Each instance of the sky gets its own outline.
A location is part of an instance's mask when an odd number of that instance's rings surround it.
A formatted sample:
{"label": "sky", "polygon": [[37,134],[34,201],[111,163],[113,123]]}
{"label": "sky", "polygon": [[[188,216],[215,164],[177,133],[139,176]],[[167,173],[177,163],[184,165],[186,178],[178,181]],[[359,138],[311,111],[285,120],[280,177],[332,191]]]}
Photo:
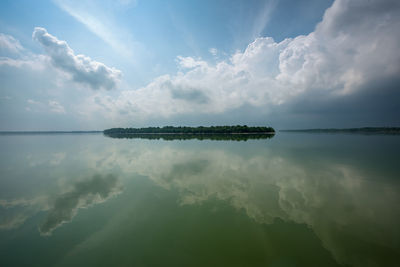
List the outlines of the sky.
{"label": "sky", "polygon": [[280,129],[380,126],[400,126],[400,5],[399,0],[304,0],[300,1],[278,0],[211,0],[197,1],[171,0],[99,0],[52,0],[46,1],[2,0],[0,4],[0,131],[71,130],[100,130],[115,127],[226,125],[239,124],[269,126]]}

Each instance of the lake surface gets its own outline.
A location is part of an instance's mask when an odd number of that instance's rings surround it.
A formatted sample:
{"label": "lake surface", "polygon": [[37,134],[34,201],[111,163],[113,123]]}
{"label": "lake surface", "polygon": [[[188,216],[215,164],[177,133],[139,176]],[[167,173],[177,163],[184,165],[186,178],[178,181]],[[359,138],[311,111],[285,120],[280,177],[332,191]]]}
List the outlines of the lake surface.
{"label": "lake surface", "polygon": [[278,133],[274,138],[242,141],[116,139],[96,134],[0,135],[0,266],[400,266],[400,136],[290,133]]}

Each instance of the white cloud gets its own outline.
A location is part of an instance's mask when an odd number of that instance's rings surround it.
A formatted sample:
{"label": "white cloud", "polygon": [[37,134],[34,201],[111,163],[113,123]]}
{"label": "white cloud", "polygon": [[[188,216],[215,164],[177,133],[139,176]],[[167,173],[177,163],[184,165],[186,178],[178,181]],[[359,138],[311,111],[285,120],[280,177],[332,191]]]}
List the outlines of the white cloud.
{"label": "white cloud", "polygon": [[42,112],[47,109],[46,108],[44,104],[42,102],[31,99],[29,99],[25,102],[27,102],[28,106],[25,107],[25,110],[29,112]]}
{"label": "white cloud", "polygon": [[3,50],[5,50],[16,54],[22,51],[23,49],[23,48],[18,40],[17,40],[12,36],[6,34],[0,33],[0,51]]}
{"label": "white cloud", "polygon": [[[141,88],[129,90],[78,92],[70,89],[73,82],[96,88],[114,89],[121,77],[121,72],[84,56],[75,54],[65,41],[60,41],[42,28],[36,28],[33,35],[42,45],[49,56],[22,53],[16,58],[0,57],[0,67],[4,70],[29,77],[20,90],[31,90],[30,97],[41,101],[41,105],[26,104],[26,110],[42,114],[49,111],[49,100],[60,100],[63,96],[63,105],[70,107],[67,112],[82,124],[97,128],[127,125],[177,123],[271,123],[276,127],[294,127],[300,115],[309,126],[299,122],[300,127],[313,127],[320,122],[310,121],[310,117],[317,116],[326,122],[324,110],[331,114],[341,112],[336,120],[339,127],[343,127],[342,119],[347,119],[346,127],[355,122],[348,115],[360,116],[368,111],[364,121],[358,119],[358,125],[380,122],[391,116],[385,123],[394,124],[398,122],[398,104],[394,95],[400,95],[397,84],[400,71],[400,55],[397,51],[400,43],[400,4],[395,1],[356,1],[338,0],[325,12],[323,19],[310,34],[277,42],[271,37],[256,38],[245,50],[232,53],[228,59],[207,61],[197,57],[177,56],[178,71],[174,74],[160,76]],[[2,93],[12,96],[12,86]],[[340,105],[345,102],[350,112],[344,111]],[[374,97],[378,94],[384,95],[378,102]],[[40,76],[43,81],[30,82]],[[387,90],[386,84],[392,84],[392,89]],[[9,76],[8,83],[12,84],[14,79]],[[261,119],[252,120],[258,115]],[[388,101],[394,102],[387,106]],[[242,119],[236,119],[239,114]]]}
{"label": "white cloud", "polygon": [[46,29],[38,27],[35,27],[33,34],[33,39],[37,40],[43,47],[51,59],[53,65],[59,69],[69,74],[75,82],[85,84],[89,86],[93,89],[98,89],[102,88],[107,89],[114,89],[121,78],[121,71],[114,68],[111,68],[100,62],[95,61],[90,58],[83,55],[75,55],[74,51],[71,49],[65,41],[61,41],[48,33]]}
{"label": "white cloud", "polygon": [[213,56],[216,56],[218,54],[218,50],[215,48],[210,48],[209,51]]}
{"label": "white cloud", "polygon": [[202,67],[206,68],[208,67],[207,62],[200,60],[202,59],[197,59],[197,60],[191,57],[187,57],[177,56],[177,58],[176,60],[179,66],[183,68],[190,69],[197,67]]}
{"label": "white cloud", "polygon": [[[255,39],[243,52],[235,52],[229,60],[221,61],[213,65],[203,60],[190,57],[177,57],[178,65],[185,71],[172,75],[160,76],[146,86],[134,91],[123,91],[117,99],[108,98],[97,101],[97,112],[105,111],[108,117],[120,117],[125,113],[129,119],[160,117],[164,118],[180,114],[213,114],[222,113],[246,105],[261,107],[266,111],[276,108],[310,92],[317,92],[323,95],[326,99],[354,94],[373,81],[381,79],[395,79],[400,72],[400,55],[397,51],[400,43],[400,10],[399,3],[395,1],[359,1],[337,0],[325,13],[322,22],[318,24],[314,32],[291,39],[286,39],[278,43],[268,36]],[[197,101],[198,96],[208,101]]]}
{"label": "white cloud", "polygon": [[58,102],[53,100],[49,100],[48,104],[50,108],[50,112],[51,111],[55,113],[65,114],[66,112],[65,113],[65,108]]}
{"label": "white cloud", "polygon": [[21,68],[28,67],[33,70],[40,71],[40,70],[44,70],[47,64],[47,57],[46,57],[42,55],[32,55],[28,58],[24,57],[22,58],[18,58],[16,59],[8,57],[0,57],[0,67],[5,66],[17,68]]}
{"label": "white cloud", "polygon": [[27,102],[29,104],[36,105],[40,105],[43,104],[39,102],[32,99],[28,99]]}
{"label": "white cloud", "polygon": [[28,105],[25,109],[27,111],[31,111],[43,113],[44,112],[49,112],[49,111],[53,113],[64,114],[66,113],[65,108],[57,101],[53,100],[49,100],[47,104],[44,103],[36,100],[30,99],[26,101]]}

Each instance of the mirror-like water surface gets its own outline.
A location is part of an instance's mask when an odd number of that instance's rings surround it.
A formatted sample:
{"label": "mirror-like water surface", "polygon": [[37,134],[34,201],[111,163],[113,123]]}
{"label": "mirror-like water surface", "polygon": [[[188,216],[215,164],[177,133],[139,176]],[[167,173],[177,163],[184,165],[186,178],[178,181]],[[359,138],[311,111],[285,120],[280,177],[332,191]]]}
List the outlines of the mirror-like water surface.
{"label": "mirror-like water surface", "polygon": [[400,141],[398,136],[375,136],[320,134],[280,133],[273,138],[242,141],[115,139],[96,134],[0,135],[0,266],[273,266],[398,266],[400,253],[400,172],[398,168]]}

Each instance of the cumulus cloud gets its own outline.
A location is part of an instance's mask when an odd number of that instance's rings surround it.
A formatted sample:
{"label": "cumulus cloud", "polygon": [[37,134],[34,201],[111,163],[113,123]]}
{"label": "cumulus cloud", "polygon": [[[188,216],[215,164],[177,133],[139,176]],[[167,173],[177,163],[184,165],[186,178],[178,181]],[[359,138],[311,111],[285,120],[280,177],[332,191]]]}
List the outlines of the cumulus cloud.
{"label": "cumulus cloud", "polygon": [[48,33],[46,29],[39,27],[35,27],[32,37],[41,44],[51,59],[52,64],[57,68],[69,74],[75,82],[87,85],[94,89],[114,89],[121,78],[121,71],[114,68],[111,68],[100,62],[95,61],[90,58],[83,55],[75,55],[74,51],[70,48],[66,42],[60,40]]}
{"label": "cumulus cloud", "polygon": [[[91,123],[94,128],[127,125],[188,124],[233,123],[260,124],[269,123],[278,128],[301,127],[348,127],[370,125],[387,125],[400,123],[400,106],[397,100],[400,95],[400,55],[397,51],[400,43],[400,9],[398,1],[386,0],[361,1],[337,0],[326,11],[322,20],[311,33],[283,40],[279,42],[270,37],[258,37],[242,51],[237,51],[224,60],[217,57],[221,52],[210,50],[219,54],[210,62],[199,57],[178,56],[176,60],[178,69],[176,73],[157,77],[143,87],[109,93],[101,90],[88,92],[85,97],[74,95],[74,99],[80,98],[69,111],[85,123]],[[0,67],[8,71],[13,67],[25,71],[26,67],[35,71],[34,77],[44,77],[48,87],[67,91],[70,87],[63,84],[65,76],[70,76],[72,81],[97,89],[114,89],[121,77],[121,72],[81,55],[76,55],[66,42],[57,39],[42,28],[36,28],[32,36],[46,49],[47,55],[30,55],[16,59],[8,57],[0,57]],[[7,47],[18,42],[7,37]],[[26,109],[35,111],[34,104],[28,104]],[[57,69],[69,75],[57,75]],[[48,110],[47,98],[43,103]],[[38,89],[31,85],[32,91]],[[50,68],[50,61],[55,67]],[[38,76],[36,71],[42,71]]]}
{"label": "cumulus cloud", "polygon": [[[384,0],[362,1],[336,0],[331,7],[327,9],[322,20],[310,34],[286,39],[278,43],[271,37],[256,38],[245,50],[236,52],[228,59],[211,64],[201,59],[190,57],[176,57],[180,71],[175,75],[160,76],[146,86],[138,90],[122,92],[117,99],[102,100],[102,105],[117,114],[122,108],[128,116],[135,115],[136,118],[158,116],[165,118],[181,114],[219,114],[246,106],[259,108],[268,113],[289,105],[299,99],[313,99],[317,101],[337,101],[366,90],[374,82],[381,80],[386,81],[396,79],[400,72],[400,54],[396,52],[400,43],[400,7],[398,1]],[[386,89],[378,84],[372,92],[374,93]],[[302,106],[297,101],[296,106]],[[196,101],[200,97],[201,101]]]}

